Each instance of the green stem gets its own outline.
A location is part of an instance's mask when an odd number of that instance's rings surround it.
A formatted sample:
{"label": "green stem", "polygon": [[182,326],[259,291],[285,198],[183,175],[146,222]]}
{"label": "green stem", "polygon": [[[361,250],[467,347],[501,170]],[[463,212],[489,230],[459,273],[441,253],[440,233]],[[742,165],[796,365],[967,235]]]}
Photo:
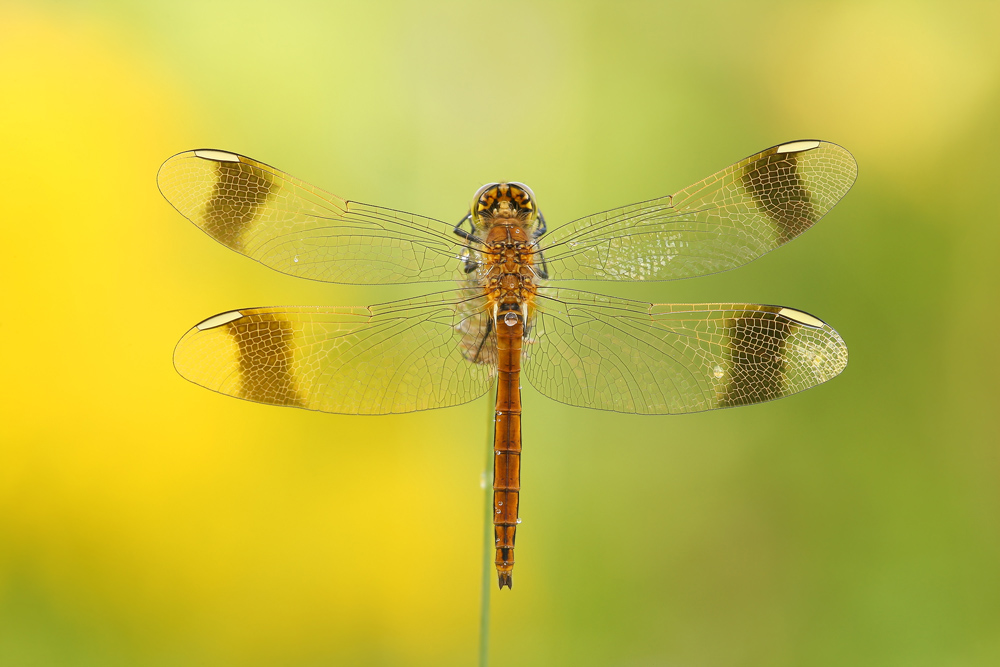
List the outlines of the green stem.
{"label": "green stem", "polygon": [[481,479],[484,490],[485,504],[483,538],[483,552],[481,594],[481,608],[479,662],[479,667],[488,667],[489,623],[490,601],[493,570],[493,562],[494,550],[492,474],[494,452],[495,414],[495,401],[491,387],[486,400],[488,414],[486,438],[486,455],[485,464]]}

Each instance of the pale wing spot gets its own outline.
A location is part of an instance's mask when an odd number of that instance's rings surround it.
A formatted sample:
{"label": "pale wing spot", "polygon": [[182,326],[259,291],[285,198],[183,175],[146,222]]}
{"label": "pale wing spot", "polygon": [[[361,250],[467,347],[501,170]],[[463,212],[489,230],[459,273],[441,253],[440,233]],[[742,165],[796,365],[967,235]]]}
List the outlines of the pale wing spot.
{"label": "pale wing spot", "polygon": [[819,147],[820,143],[819,141],[798,141],[781,145],[776,149],[777,154],[801,152],[815,149]]}
{"label": "pale wing spot", "polygon": [[203,331],[217,327],[239,319],[244,316],[238,311],[229,311],[231,312],[224,313],[211,317],[196,325],[197,329]]}
{"label": "pale wing spot", "polygon": [[814,328],[822,328],[824,323],[820,320],[808,314],[787,307],[782,309],[777,313],[781,316],[785,317],[803,325]]}
{"label": "pale wing spot", "polygon": [[240,159],[238,155],[226,151],[214,150],[197,150],[193,152],[197,157],[213,161],[230,162],[240,162]]}

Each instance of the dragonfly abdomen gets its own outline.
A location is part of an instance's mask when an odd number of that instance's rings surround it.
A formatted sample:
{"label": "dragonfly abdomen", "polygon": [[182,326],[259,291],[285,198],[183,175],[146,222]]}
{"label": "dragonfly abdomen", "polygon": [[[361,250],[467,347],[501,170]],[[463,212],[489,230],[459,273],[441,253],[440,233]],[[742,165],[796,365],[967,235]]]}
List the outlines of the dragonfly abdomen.
{"label": "dragonfly abdomen", "polygon": [[523,323],[520,317],[508,325],[502,315],[497,322],[498,376],[495,423],[494,454],[494,521],[496,552],[495,564],[498,572],[498,584],[500,588],[512,586],[512,575],[516,526],[518,522],[518,509],[520,478],[521,429],[520,369]]}

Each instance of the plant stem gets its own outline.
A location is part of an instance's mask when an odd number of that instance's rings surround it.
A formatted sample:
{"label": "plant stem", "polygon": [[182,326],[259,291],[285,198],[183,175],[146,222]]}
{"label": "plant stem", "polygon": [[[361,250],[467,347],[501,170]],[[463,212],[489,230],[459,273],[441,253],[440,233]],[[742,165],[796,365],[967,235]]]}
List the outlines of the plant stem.
{"label": "plant stem", "polygon": [[485,510],[484,515],[481,596],[480,644],[479,648],[479,667],[487,667],[488,663],[489,634],[490,628],[489,619],[494,548],[492,474],[494,453],[495,415],[495,400],[491,386],[486,402],[488,410],[487,429],[485,440],[486,457],[480,485],[484,488]]}

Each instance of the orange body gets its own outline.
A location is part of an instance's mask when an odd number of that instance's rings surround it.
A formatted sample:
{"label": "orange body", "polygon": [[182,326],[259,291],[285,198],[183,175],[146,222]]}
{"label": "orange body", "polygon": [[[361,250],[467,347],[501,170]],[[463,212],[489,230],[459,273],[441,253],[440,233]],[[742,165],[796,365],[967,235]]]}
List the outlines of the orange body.
{"label": "orange body", "polygon": [[520,360],[523,326],[519,321],[507,331],[498,330],[498,384],[497,391],[494,448],[494,473],[493,494],[496,553],[495,563],[501,588],[512,584],[511,572],[513,568],[516,525],[518,521],[518,509],[520,477],[521,431]]}
{"label": "orange body", "polygon": [[521,411],[520,388],[521,355],[526,326],[534,309],[535,273],[532,267],[532,253],[528,251],[528,234],[522,222],[515,219],[499,219],[489,230],[486,241],[485,287],[488,295],[497,342],[498,381],[495,418],[493,508],[496,551],[495,564],[497,569],[499,587],[511,587],[516,527],[518,522],[521,444]]}

